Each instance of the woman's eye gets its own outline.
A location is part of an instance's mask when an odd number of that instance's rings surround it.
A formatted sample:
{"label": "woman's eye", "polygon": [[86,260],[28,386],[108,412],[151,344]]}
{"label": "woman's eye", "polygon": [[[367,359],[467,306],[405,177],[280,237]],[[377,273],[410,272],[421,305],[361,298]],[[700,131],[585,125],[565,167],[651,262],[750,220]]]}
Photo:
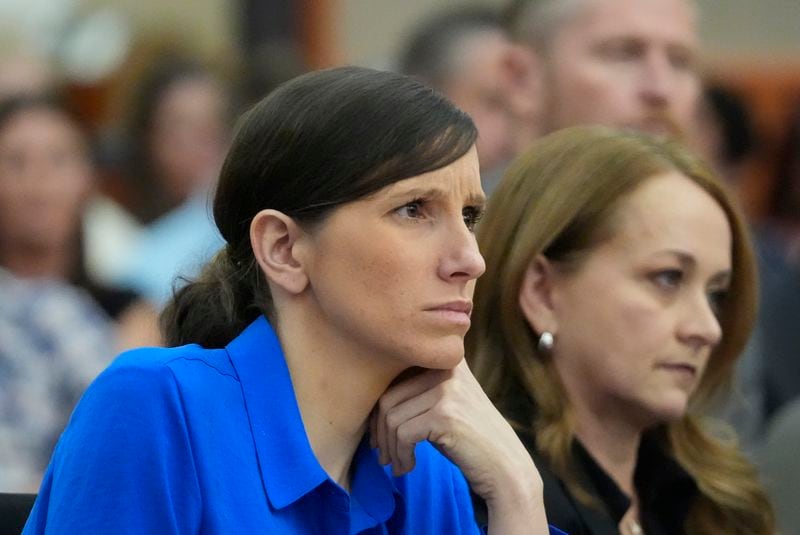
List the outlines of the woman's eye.
{"label": "woman's eye", "polygon": [[473,231],[483,215],[483,209],[479,207],[475,206],[471,206],[463,209],[462,214],[465,224],[470,231]]}
{"label": "woman's eye", "polygon": [[679,286],[683,279],[683,272],[678,269],[669,269],[660,271],[654,274],[653,279],[658,286],[667,289],[674,289]]}
{"label": "woman's eye", "polygon": [[424,202],[420,200],[416,200],[406,204],[402,206],[397,209],[397,213],[402,216],[409,219],[419,219],[423,217],[423,206]]}

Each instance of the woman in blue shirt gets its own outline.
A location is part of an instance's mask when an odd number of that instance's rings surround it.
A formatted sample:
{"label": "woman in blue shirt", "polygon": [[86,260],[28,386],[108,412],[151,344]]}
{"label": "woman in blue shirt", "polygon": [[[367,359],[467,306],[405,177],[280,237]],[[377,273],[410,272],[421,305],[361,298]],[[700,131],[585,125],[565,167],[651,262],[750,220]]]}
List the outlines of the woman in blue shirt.
{"label": "woman in blue shirt", "polygon": [[432,90],[400,75],[350,67],[310,73],[282,86],[248,112],[241,123],[222,170],[214,204],[214,219],[227,244],[198,278],[179,290],[162,316],[170,349],[140,349],[120,356],[85,393],[55,451],[25,533],[477,533],[468,486],[488,504],[490,533],[546,533],[541,479],[525,448],[488,400],[464,363],[463,337],[469,327],[473,282],[485,269],[472,230],[484,209],[472,121]]}

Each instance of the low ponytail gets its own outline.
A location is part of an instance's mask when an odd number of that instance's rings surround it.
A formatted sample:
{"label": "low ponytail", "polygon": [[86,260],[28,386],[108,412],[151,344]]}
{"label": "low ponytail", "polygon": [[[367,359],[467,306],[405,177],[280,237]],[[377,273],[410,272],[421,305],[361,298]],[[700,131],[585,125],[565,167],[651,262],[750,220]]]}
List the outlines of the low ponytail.
{"label": "low ponytail", "polygon": [[238,262],[232,258],[230,245],[222,248],[204,268],[195,280],[184,280],[185,285],[175,291],[171,300],[162,313],[160,319],[160,326],[167,346],[177,346],[195,342],[205,348],[223,348],[262,313],[271,315],[271,301],[268,288],[251,254],[248,262]]}

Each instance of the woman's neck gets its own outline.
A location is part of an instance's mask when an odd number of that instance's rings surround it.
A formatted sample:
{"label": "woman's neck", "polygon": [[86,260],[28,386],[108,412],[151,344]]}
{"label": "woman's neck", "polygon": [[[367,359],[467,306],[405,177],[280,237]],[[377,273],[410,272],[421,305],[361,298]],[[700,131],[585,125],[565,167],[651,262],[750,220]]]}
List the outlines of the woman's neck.
{"label": "woman's neck", "polygon": [[277,329],[284,351],[304,425],[312,448],[320,464],[332,479],[349,490],[350,470],[353,456],[364,435],[370,413],[380,397],[400,370],[381,369],[378,355],[367,354],[351,342],[336,333],[325,324],[296,309],[282,310]]}
{"label": "woman's neck", "polygon": [[600,466],[614,481],[619,488],[635,502],[637,498],[634,483],[634,475],[637,462],[638,452],[643,430],[640,426],[635,425],[615,415],[620,411],[593,411],[589,406],[581,406],[580,402],[574,406],[575,426],[576,436],[583,446]]}

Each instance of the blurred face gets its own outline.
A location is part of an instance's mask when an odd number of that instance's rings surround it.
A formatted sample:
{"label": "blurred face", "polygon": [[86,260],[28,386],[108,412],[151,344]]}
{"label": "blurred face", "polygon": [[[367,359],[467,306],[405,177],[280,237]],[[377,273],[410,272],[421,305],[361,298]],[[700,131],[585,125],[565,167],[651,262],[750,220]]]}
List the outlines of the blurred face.
{"label": "blurred face", "polygon": [[63,246],[74,237],[82,204],[91,186],[91,168],[83,138],[68,118],[57,112],[45,109],[30,109],[16,114],[0,132],[0,230],[4,247],[30,247],[43,248]]}
{"label": "blurred face", "polygon": [[195,77],[177,81],[164,93],[156,111],[153,124],[150,149],[158,176],[167,192],[176,202],[180,202],[199,189],[209,184],[216,178],[223,159],[227,144],[226,111],[226,98],[222,90],[211,78]]}
{"label": "blurred face", "polygon": [[45,93],[55,85],[55,79],[53,67],[49,65],[44,59],[24,54],[17,54],[0,58],[0,98],[5,98],[17,95]]}
{"label": "blurred face", "polygon": [[477,148],[482,170],[490,170],[506,162],[516,155],[516,132],[530,120],[524,115],[533,104],[522,100],[531,97],[521,83],[520,77],[525,75],[524,52],[499,32],[485,31],[472,36],[459,46],[460,64],[456,73],[443,88],[443,92],[460,108],[472,118],[479,132]]}
{"label": "blurred face", "polygon": [[674,134],[674,123],[684,132],[689,129],[700,93],[698,77],[694,66],[697,46],[695,7],[687,0],[585,0],[555,34],[544,61],[546,97],[547,103],[544,108],[547,131],[578,124],[597,124],[638,129],[658,134]]}
{"label": "blurred face", "polygon": [[681,417],[704,372],[710,353],[720,340],[722,334],[715,312],[717,303],[728,287],[730,278],[732,238],[729,223],[721,207],[701,188],[679,173],[672,172],[650,179],[623,201],[617,212],[613,237],[598,245],[576,272],[555,274],[553,300],[556,328],[553,360],[573,404],[596,413],[626,415],[637,425],[645,427]]}
{"label": "blurred face", "polygon": [[364,199],[349,203],[339,208],[313,233],[307,268],[311,290],[323,323],[337,339],[344,340],[354,354],[368,355],[370,359],[381,358],[396,372],[411,366],[431,368],[452,368],[464,357],[463,338],[470,324],[471,302],[475,279],[484,271],[484,263],[476,244],[473,227],[482,210],[484,198],[480,183],[477,155],[474,147],[463,157],[444,168],[395,183]]}

